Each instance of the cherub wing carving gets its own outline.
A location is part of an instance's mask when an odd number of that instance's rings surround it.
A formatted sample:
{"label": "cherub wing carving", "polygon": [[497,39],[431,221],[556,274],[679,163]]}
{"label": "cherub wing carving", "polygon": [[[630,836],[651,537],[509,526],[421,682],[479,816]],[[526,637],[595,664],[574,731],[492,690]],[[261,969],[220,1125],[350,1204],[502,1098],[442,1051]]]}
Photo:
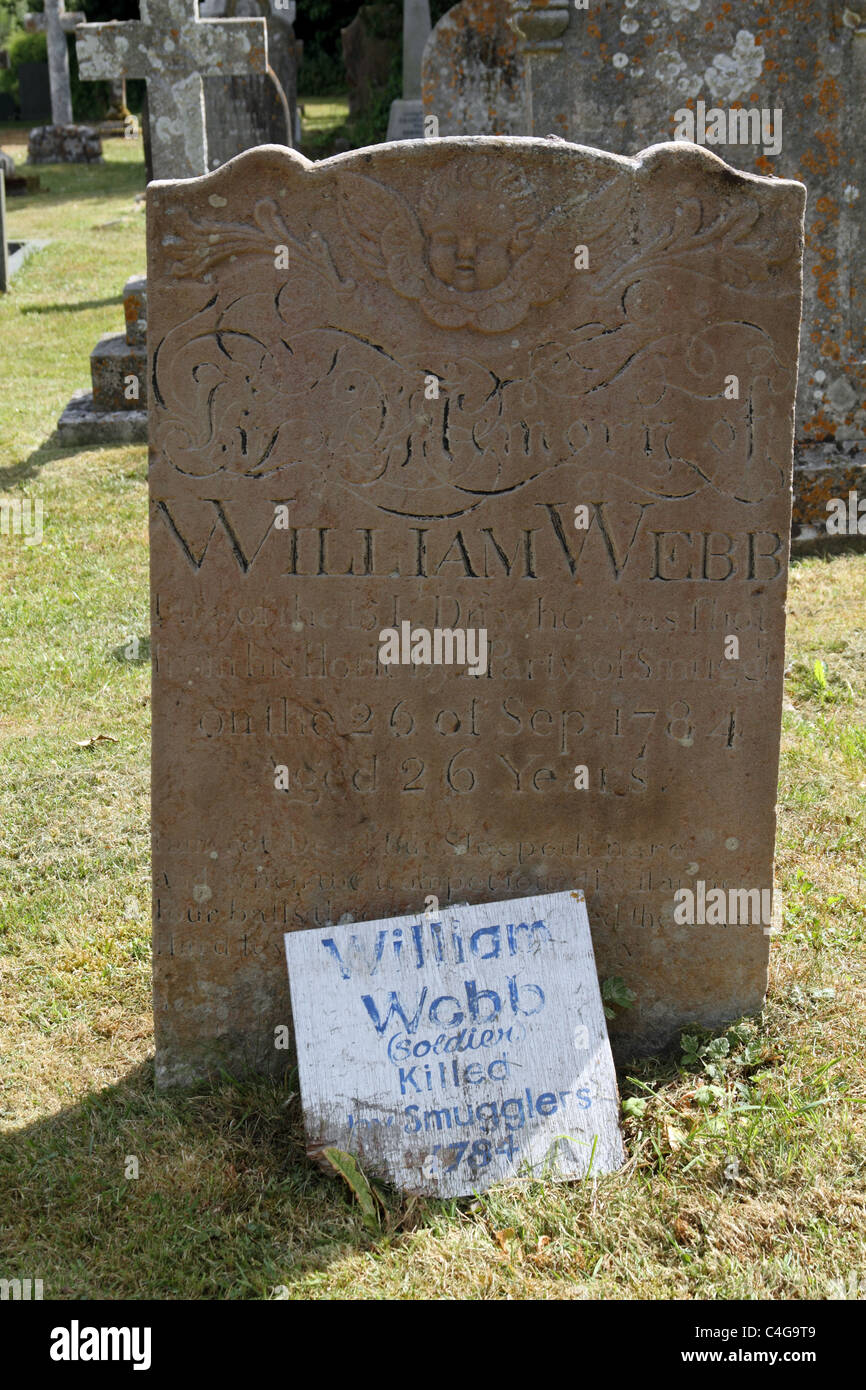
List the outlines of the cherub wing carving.
{"label": "cherub wing carving", "polygon": [[[596,192],[584,189],[571,195],[563,204],[553,209],[535,233],[532,244],[516,263],[513,273],[530,305],[538,306],[556,299],[573,277],[581,273],[576,264],[576,253],[579,247],[585,247],[588,253],[587,269],[593,272],[592,287],[597,271],[606,263],[611,231],[616,227],[618,244],[624,240],[623,223],[633,191],[626,174],[615,177]],[[591,211],[591,222],[583,215],[587,210]]]}
{"label": "cherub wing carving", "polygon": [[290,257],[321,277],[337,294],[350,292],[355,289],[354,281],[341,279],[334,265],[327,243],[318,231],[313,230],[305,243],[290,231],[283,214],[273,200],[266,198],[254,203],[251,219],[243,223],[209,219],[194,219],[185,208],[180,209],[171,226],[177,247],[170,256],[170,273],[179,278],[202,278],[222,261],[241,259],[248,255],[264,256],[272,260],[277,248],[284,245]]}
{"label": "cherub wing carving", "polygon": [[374,278],[388,281],[397,293],[412,300],[420,300],[426,289],[424,236],[415,214],[404,200],[385,185],[360,175],[345,173],[338,179],[338,203],[342,229],[353,252]]}

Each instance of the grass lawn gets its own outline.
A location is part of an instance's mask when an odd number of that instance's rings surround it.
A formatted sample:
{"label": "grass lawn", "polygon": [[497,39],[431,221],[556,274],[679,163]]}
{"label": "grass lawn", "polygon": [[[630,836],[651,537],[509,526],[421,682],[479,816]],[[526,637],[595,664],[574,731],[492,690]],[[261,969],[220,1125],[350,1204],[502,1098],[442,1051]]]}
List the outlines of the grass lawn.
{"label": "grass lawn", "polygon": [[[620,1072],[629,1162],[619,1175],[572,1185],[523,1184],[452,1204],[393,1197],[379,1229],[368,1230],[349,1190],[306,1162],[296,1085],[234,1084],[173,1099],[154,1095],[149,980],[148,704],[149,692],[145,449],[132,447],[72,452],[50,442],[55,423],[73,390],[89,383],[89,353],[101,333],[122,329],[122,283],[144,265],[144,217],[134,200],[144,183],[140,145],[106,141],[106,166],[42,170],[43,192],[7,204],[11,236],[50,239],[0,298],[0,496],[42,499],[45,535],[40,545],[0,538],[0,1277],[42,1278],[46,1298],[199,1299],[314,1298],[825,1299],[854,1273],[866,1285],[863,1037],[866,1014],[863,942],[866,901],[866,555],[805,560],[792,568],[778,852],[785,928],[772,942],[770,997],[763,1016]],[[15,153],[14,132],[0,131],[0,144]]]}
{"label": "grass lawn", "polygon": [[342,130],[348,118],[348,101],[342,93],[333,95],[309,97],[299,96],[299,105],[303,108],[302,121],[302,151],[311,159],[321,158],[333,153],[333,141],[336,133]]}

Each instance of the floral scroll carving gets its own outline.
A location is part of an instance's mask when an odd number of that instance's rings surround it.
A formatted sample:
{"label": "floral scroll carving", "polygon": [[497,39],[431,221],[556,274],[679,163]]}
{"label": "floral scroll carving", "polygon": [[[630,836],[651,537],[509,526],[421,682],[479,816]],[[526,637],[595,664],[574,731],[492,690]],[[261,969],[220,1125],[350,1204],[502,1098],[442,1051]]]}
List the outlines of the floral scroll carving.
{"label": "floral scroll carving", "polygon": [[[180,283],[198,276],[204,283],[201,307],[155,346],[153,367],[157,452],[181,472],[203,478],[224,472],[261,479],[305,462],[377,508],[410,516],[459,515],[567,463],[599,468],[626,478],[649,497],[686,497],[706,487],[751,503],[779,490],[785,477],[784,445],[767,436],[768,398],[790,390],[790,379],[764,323],[773,300],[773,270],[793,252],[782,231],[765,229],[756,199],[692,197],[673,201],[651,237],[640,237],[635,225],[633,175],[626,169],[545,209],[525,172],[461,155],[423,184],[414,206],[381,180],[349,171],[335,173],[330,227],[291,228],[273,198],[258,200],[248,221],[194,218],[184,209],[172,219],[171,272]],[[289,270],[273,290],[259,288],[262,276],[244,272],[280,244],[289,248]],[[390,333],[364,292],[371,286],[393,297],[396,328]],[[537,313],[515,369],[513,331]],[[665,311],[672,275],[677,279],[677,318],[673,323]],[[572,252],[579,243],[587,248],[591,275],[576,269]],[[744,383],[740,398],[728,399],[723,388],[728,372]],[[695,410],[707,421],[696,445]]]}

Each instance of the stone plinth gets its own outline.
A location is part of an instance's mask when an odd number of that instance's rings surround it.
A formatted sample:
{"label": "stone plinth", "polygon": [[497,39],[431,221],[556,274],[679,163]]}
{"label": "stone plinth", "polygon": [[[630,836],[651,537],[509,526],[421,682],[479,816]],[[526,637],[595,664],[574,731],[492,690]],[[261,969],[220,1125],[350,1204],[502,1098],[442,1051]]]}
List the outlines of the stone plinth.
{"label": "stone plinth", "polygon": [[146,342],[147,289],[145,276],[133,276],[126,282],[123,294],[124,317],[126,326],[124,334],[103,334],[92,352],[90,361],[92,390],[76,392],[58,421],[58,437],[62,443],[72,446],[144,442],[147,430],[147,363]]}
{"label": "stone plinth", "polygon": [[28,142],[28,160],[29,164],[52,163],[99,163],[103,162],[102,143],[98,130],[88,125],[49,125],[32,128]]}

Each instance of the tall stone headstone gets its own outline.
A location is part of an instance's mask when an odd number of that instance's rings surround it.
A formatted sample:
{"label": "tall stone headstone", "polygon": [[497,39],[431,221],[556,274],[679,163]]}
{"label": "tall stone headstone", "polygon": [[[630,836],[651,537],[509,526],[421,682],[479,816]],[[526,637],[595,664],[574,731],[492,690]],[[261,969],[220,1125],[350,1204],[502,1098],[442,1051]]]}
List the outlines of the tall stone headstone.
{"label": "tall stone headstone", "polygon": [[387,133],[387,140],[399,140],[423,137],[423,109],[421,99],[421,66],[424,47],[431,30],[429,0],[403,0],[402,71],[402,98],[392,102]]}
{"label": "tall stone headstone", "polygon": [[509,23],[510,0],[462,0],[439,19],[426,44],[422,64],[422,96],[425,115],[436,116],[439,135],[527,135],[530,131],[526,66],[517,36]]}
{"label": "tall stone headstone", "polygon": [[73,119],[67,37],[87,18],[83,12],[66,13],[64,0],[45,0],[44,12],[40,14],[28,14],[25,18],[25,28],[32,32],[45,31],[47,50],[51,98],[52,125],[72,125]]}
{"label": "tall stone headstone", "polygon": [[402,88],[402,94],[405,99],[421,99],[421,66],[424,48],[431,30],[429,0],[403,0]]}
{"label": "tall stone headstone", "polygon": [[804,302],[797,409],[796,441],[798,461],[814,465],[838,459],[844,470],[857,459],[866,476],[866,239],[862,234],[866,188],[866,151],[860,127],[863,94],[866,89],[866,11],[838,0],[799,0],[785,7],[749,0],[733,5],[716,0],[665,0],[650,9],[635,3],[591,5],[587,10],[537,0],[514,7],[531,81],[532,133],[599,145],[629,155],[649,143],[683,136],[707,145],[734,167],[803,181],[809,190],[805,234]]}
{"label": "tall stone headstone", "polygon": [[294,0],[280,8],[266,0],[200,0],[199,13],[201,18],[262,16],[266,21],[268,40],[268,69],[266,73],[229,77],[206,77],[204,83],[209,168],[215,168],[247,149],[270,143],[293,146],[297,107],[297,63],[293,24],[295,13]]}
{"label": "tall stone headstone", "polygon": [[293,152],[259,149],[195,183],[155,183],[148,189],[148,251],[153,694],[154,967],[158,1082],[187,1082],[220,1066],[279,1070],[288,1057],[274,1042],[289,1020],[282,933],[438,908],[568,890],[585,891],[601,978],[619,974],[638,997],[613,1034],[619,1049],[656,1047],[687,1021],[711,1025],[761,1006],[766,983],[769,925],[680,925],[676,893],[746,892],[749,911],[772,887],[804,190],[800,185],[738,173],[704,150],[670,143],[628,160],[561,142],[484,138],[377,147],[313,164]]}
{"label": "tall stone headstone", "polygon": [[266,71],[268,62],[266,22],[261,18],[199,20],[196,0],[140,0],[141,20],[80,25],[76,33],[80,77],[89,80],[111,80],[120,76],[146,79],[150,151],[155,179],[196,177],[207,172],[208,161],[202,77],[215,74],[226,76]]}

